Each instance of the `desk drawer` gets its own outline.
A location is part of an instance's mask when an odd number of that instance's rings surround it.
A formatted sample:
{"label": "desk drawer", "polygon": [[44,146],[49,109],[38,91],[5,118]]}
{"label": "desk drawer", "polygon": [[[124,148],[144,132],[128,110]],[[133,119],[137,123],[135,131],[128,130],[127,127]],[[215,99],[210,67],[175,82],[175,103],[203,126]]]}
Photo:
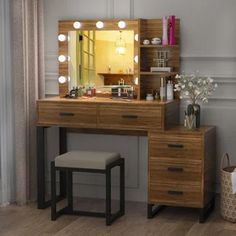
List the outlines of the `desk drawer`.
{"label": "desk drawer", "polygon": [[199,185],[180,185],[176,184],[174,185],[166,183],[161,183],[157,184],[150,184],[149,195],[149,203],[155,203],[165,205],[181,206],[190,207],[198,207],[198,208],[202,207],[202,197],[201,190]]}
{"label": "desk drawer", "polygon": [[128,104],[121,105],[100,105],[99,112],[99,122],[98,120],[99,127],[104,128],[127,129],[136,130],[153,128],[154,129],[163,129],[162,116],[163,116],[161,107],[155,106],[140,106]]}
{"label": "desk drawer", "polygon": [[186,184],[191,185],[191,183],[196,183],[201,184],[202,174],[202,167],[201,163],[203,163],[199,160],[188,160],[184,159],[166,158],[151,157],[153,156],[149,157],[149,181],[151,184],[165,182],[176,184],[177,183],[182,183]]}
{"label": "desk drawer", "polygon": [[203,153],[202,141],[202,137],[200,136],[183,135],[183,134],[178,135],[160,134],[159,136],[157,135],[154,137],[150,137],[149,142],[149,155],[151,156],[166,157],[176,158],[197,159],[202,159]]}
{"label": "desk drawer", "polygon": [[89,127],[96,128],[97,120],[97,116],[96,105],[77,104],[69,103],[60,103],[48,102],[46,103],[38,103],[38,124],[53,125],[57,125],[71,127],[80,127],[85,128],[89,126]]}

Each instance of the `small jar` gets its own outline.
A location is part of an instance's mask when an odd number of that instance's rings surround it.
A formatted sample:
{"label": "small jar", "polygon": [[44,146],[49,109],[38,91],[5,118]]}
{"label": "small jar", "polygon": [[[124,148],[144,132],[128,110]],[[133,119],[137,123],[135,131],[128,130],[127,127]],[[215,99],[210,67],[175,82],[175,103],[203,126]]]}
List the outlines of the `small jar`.
{"label": "small jar", "polygon": [[154,99],[153,95],[151,93],[146,95],[146,100],[149,101],[153,101]]}

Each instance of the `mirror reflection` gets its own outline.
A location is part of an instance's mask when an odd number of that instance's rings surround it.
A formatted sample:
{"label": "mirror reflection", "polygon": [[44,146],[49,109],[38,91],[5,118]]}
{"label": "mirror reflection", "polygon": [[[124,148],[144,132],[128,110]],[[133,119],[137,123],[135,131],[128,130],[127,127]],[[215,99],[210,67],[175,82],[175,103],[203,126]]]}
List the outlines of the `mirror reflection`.
{"label": "mirror reflection", "polygon": [[107,87],[117,85],[134,85],[133,71],[134,65],[134,32],[129,30],[121,30],[123,31],[116,30],[112,31],[100,30],[82,30],[78,31],[69,31],[69,39],[68,50],[70,59],[69,64],[69,75],[70,79],[69,86],[69,90],[76,86],[95,87],[97,88],[102,86]]}

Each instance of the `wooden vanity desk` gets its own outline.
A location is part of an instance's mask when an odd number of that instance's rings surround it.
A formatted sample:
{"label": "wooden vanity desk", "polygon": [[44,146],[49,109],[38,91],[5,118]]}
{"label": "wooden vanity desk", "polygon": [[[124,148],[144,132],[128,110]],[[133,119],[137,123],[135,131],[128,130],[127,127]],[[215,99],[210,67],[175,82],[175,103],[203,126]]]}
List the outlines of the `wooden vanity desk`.
{"label": "wooden vanity desk", "polygon": [[[78,29],[81,33],[84,29],[86,34],[80,37],[79,41],[88,35],[88,30],[104,30],[96,28],[97,20],[81,21],[59,21],[58,35],[63,36],[58,45],[58,55],[63,59],[59,61],[59,97],[53,97],[37,100],[37,144],[38,148],[37,159],[38,183],[38,208],[42,209],[50,206],[50,201],[45,201],[45,143],[46,129],[50,127],[59,127],[59,154],[67,152],[67,135],[68,128],[80,132],[109,134],[138,135],[147,135],[148,141],[148,218],[151,218],[165,206],[175,206],[192,207],[200,209],[200,222],[203,222],[214,206],[214,192],[215,134],[215,127],[207,127],[191,131],[178,127],[179,121],[179,100],[168,101],[145,101],[146,95],[160,89],[161,78],[174,81],[175,74],[179,73],[180,63],[180,49],[179,45],[180,39],[180,20],[176,18],[176,28],[175,33],[176,45],[143,45],[145,38],[150,40],[155,37],[162,38],[162,19],[139,19],[137,20],[126,20],[125,30],[132,30],[134,35],[133,49],[135,62],[132,73],[128,75],[130,84],[136,92],[137,99],[128,100],[105,98],[79,98],[75,99],[63,98],[68,94],[69,74],[68,45],[69,32]],[[151,72],[150,68],[157,66],[156,60],[167,60],[167,66],[171,67],[171,72]],[[118,27],[121,20],[103,20],[105,30],[122,30]],[[64,198],[66,194],[65,187],[65,175],[60,173],[60,198]],[[108,84],[113,84],[116,74],[103,72],[103,77],[108,77]],[[125,75],[118,74],[118,80]],[[89,49],[87,55],[93,55]],[[158,57],[163,54],[168,58]]]}

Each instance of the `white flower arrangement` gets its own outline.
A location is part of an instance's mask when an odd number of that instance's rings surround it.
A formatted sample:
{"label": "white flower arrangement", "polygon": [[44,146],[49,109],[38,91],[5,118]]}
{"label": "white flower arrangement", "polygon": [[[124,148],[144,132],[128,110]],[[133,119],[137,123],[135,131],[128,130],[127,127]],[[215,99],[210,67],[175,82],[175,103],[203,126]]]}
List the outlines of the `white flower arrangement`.
{"label": "white flower arrangement", "polygon": [[194,75],[176,75],[177,82],[175,85],[174,91],[180,92],[180,99],[185,98],[189,98],[192,104],[197,104],[200,102],[206,103],[208,102],[208,98],[218,86],[214,81],[212,78],[208,77],[199,76],[192,74]]}

